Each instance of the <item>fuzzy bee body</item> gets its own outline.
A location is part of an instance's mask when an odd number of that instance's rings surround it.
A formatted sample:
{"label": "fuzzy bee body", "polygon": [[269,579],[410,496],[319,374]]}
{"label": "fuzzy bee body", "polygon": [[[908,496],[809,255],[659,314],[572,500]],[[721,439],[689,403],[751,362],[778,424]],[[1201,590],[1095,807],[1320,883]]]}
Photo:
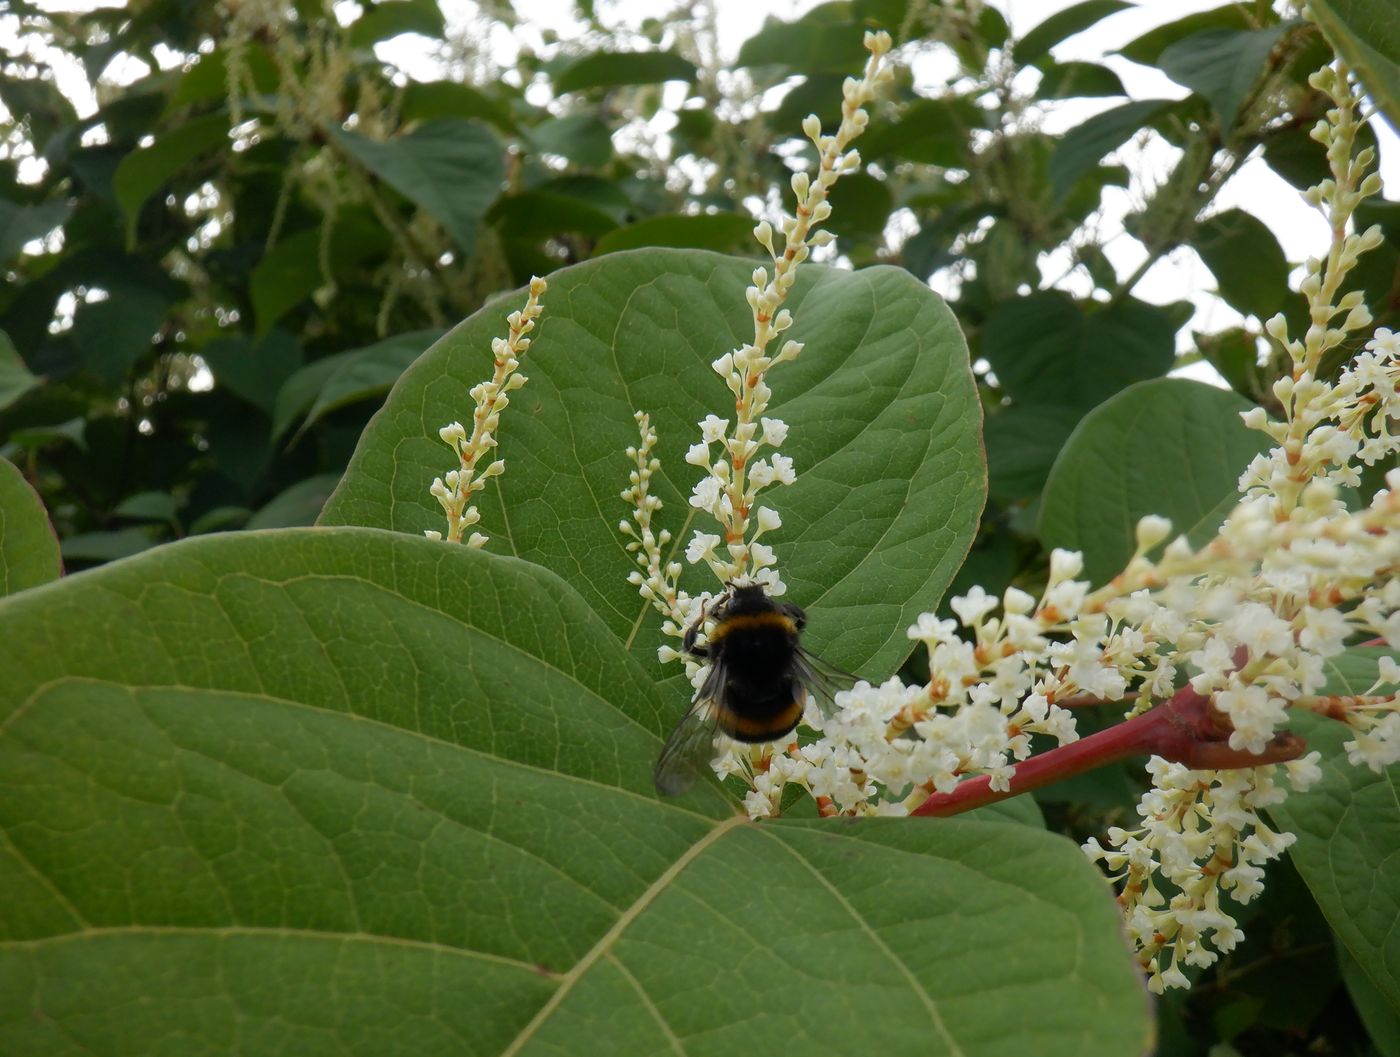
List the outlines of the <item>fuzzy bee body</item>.
{"label": "fuzzy bee body", "polygon": [[826,704],[832,699],[831,677],[846,681],[852,678],[819,663],[802,649],[800,638],[807,619],[800,607],[771,599],[760,584],[730,585],[710,615],[715,623],[704,646],[697,642],[706,617],[704,613],[687,631],[682,645],[689,654],[710,661],[710,672],[665,745],[656,764],[654,779],[659,791],[671,795],[686,791],[713,755],[716,731],[743,743],[771,742],[791,732],[801,719],[810,694]]}

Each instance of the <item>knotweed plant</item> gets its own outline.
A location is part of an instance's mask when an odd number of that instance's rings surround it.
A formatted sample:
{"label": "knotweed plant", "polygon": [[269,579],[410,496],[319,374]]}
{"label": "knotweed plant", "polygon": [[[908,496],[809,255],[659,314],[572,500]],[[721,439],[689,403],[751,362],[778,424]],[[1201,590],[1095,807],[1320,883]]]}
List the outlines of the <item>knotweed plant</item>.
{"label": "knotweed plant", "polygon": [[[1046,587],[1037,597],[1012,586],[996,598],[977,587],[951,601],[956,620],[924,613],[907,632],[928,649],[930,677],[923,685],[857,683],[825,718],[810,707],[806,720],[822,737],[719,756],[715,771],[745,779],[750,816],[775,815],[789,785],[806,790],[824,815],[952,815],[1130,756],[1149,755],[1151,787],[1138,804],[1139,825],[1112,829],[1084,850],[1107,867],[1151,989],[1185,986],[1187,966],[1208,966],[1243,938],[1231,910],[1262,892],[1263,865],[1282,854],[1295,837],[1272,829],[1259,812],[1319,779],[1318,756],[1285,727],[1291,709],[1315,712],[1349,726],[1348,759],[1376,771],[1400,760],[1400,664],[1383,658],[1377,681],[1362,694],[1327,694],[1324,666],[1351,644],[1370,641],[1400,650],[1400,470],[1357,510],[1341,490],[1361,483],[1361,469],[1400,453],[1400,335],[1380,328],[1336,378],[1324,375],[1324,360],[1373,322],[1360,294],[1343,288],[1359,257],[1382,241],[1379,230],[1349,231],[1357,203],[1380,190],[1371,149],[1354,151],[1359,97],[1339,63],[1311,79],[1335,104],[1311,134],[1326,148],[1332,175],[1307,195],[1326,214],[1334,237],[1325,257],[1307,260],[1302,288],[1311,321],[1304,335],[1292,336],[1281,314],[1266,325],[1290,368],[1274,387],[1282,417],[1272,422],[1261,408],[1243,415],[1246,425],[1267,433],[1277,446],[1252,462],[1239,480],[1240,498],[1213,539],[1196,548],[1161,516],[1140,519],[1135,552],[1121,573],[1097,590],[1081,578],[1082,555],[1055,550]],[[761,268],[750,291],[756,341],[714,364],[736,398],[736,422],[710,416],[687,460],[707,470],[690,503],[719,522],[721,534],[696,532],[686,557],[708,563],[722,582],[749,577],[781,592],[772,552],[755,540],[780,522],[755,500],[763,486],[791,478],[792,466],[776,454],[755,461],[758,450],[781,443],[787,427],[761,416],[768,399],[765,372],[798,350],[766,356],[766,341],[791,323],[780,306],[787,261],[805,257],[806,218],[824,219],[829,211],[809,198],[819,181],[795,180],[800,214],[783,225],[789,243],[771,284]],[[638,415],[643,438],[626,498],[634,507],[635,585],[666,617],[666,633],[679,637],[700,606],[676,587],[681,567],[659,557],[670,536],[653,531],[648,479],[658,469],[649,419]],[[1080,741],[1074,706],[1129,701],[1124,722]],[[852,119],[878,75],[874,50],[866,80],[847,84],[847,115]],[[823,154],[822,178],[853,166],[809,129]],[[663,661],[681,656],[663,646]]]}
{"label": "knotweed plant", "polygon": [[[834,236],[816,228],[830,216],[829,191],[841,176],[860,169],[859,153],[847,148],[869,123],[865,107],[893,75],[884,58],[892,45],[888,33],[865,34],[869,56],[862,79],[848,78],[843,85],[842,121],[833,135],[822,135],[820,119],[810,114],[801,126],[819,155],[815,177],[800,171],[790,179],[796,199],[795,213],[781,220],[782,249],[777,248],[773,227],[765,220],[753,232],[772,260],[772,269],[756,268],[746,294],[753,321],[753,339],[711,364],[734,398],[733,419],[709,415],[700,424],[700,440],[689,448],[685,461],[706,471],[693,489],[689,505],[713,520],[717,531],[696,530],[684,551],[689,564],[707,564],[722,586],[734,581],[762,584],[770,595],[782,595],[786,589],[776,570],[776,554],[760,538],[782,526],[777,512],[759,502],[760,493],[777,484],[790,485],[796,478],[793,461],[778,450],[788,434],[787,424],[765,414],[773,396],[767,378],[776,366],[799,357],[803,344],[788,339],[772,349],[792,323],[792,315],[783,305],[811,248],[829,244]],[[691,596],[677,585],[684,566],[663,560],[661,549],[671,541],[670,532],[653,530],[651,521],[662,502],[650,493],[649,481],[660,465],[653,452],[657,439],[647,414],[636,413],[641,444],[626,451],[635,464],[622,497],[634,510],[619,526],[638,565],[629,578],[643,597],[662,613],[664,634],[679,641],[717,591]],[[704,675],[700,665],[686,657],[688,672],[697,687]],[[660,660],[670,663],[684,656],[670,645],[661,647]]]}
{"label": "knotweed plant", "polygon": [[[543,311],[540,299],[547,290],[547,281],[538,277],[531,277],[525,307],[507,316],[508,336],[493,338],[494,375],[491,379],[480,382],[469,391],[475,403],[470,434],[457,420],[439,429],[439,436],[456,454],[459,467],[433,480],[429,491],[442,507],[447,519],[447,542],[461,543],[465,533],[481,519],[471,497],[485,488],[488,481],[504,472],[505,462],[498,459],[479,469],[478,464],[486,454],[498,446],[497,436],[501,412],[510,404],[509,393],[521,388],[529,379],[518,371],[520,360],[530,345],[529,335]],[[469,547],[481,548],[490,538],[474,531],[465,539]],[[444,539],[443,534],[436,530],[424,530],[429,539]]]}

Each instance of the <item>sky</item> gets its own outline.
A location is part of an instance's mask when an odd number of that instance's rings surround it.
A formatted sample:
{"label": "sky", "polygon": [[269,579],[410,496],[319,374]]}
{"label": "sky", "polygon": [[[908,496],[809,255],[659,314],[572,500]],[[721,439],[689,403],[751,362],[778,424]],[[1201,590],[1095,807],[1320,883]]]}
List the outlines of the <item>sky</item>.
{"label": "sky", "polygon": [[[1056,46],[1054,58],[1098,62],[1116,71],[1132,98],[1180,98],[1190,93],[1160,72],[1112,53],[1153,26],[1220,5],[1220,0],[1149,0],[1113,15]],[[1243,166],[1215,199],[1213,209],[1241,208],[1258,217],[1275,234],[1291,262],[1326,249],[1329,230],[1319,212],[1305,203],[1298,192],[1256,159]],[[1188,299],[1197,306],[1196,316],[1180,336],[1184,348],[1190,345],[1189,330],[1212,331],[1239,324],[1242,318],[1212,294],[1214,278],[1191,250],[1182,248],[1158,261],[1133,289],[1136,297],[1159,304]],[[722,58],[729,60],[770,15],[789,21],[815,6],[818,0],[714,0]],[[543,49],[545,30],[552,30],[566,41],[579,35],[573,12],[576,0],[516,0],[514,7],[521,21],[520,37]],[[1123,191],[1109,188],[1100,229],[1107,238],[1105,251],[1122,277],[1131,273],[1146,257],[1137,240],[1121,236],[1121,218],[1140,204]],[[1017,37],[1076,0],[994,0]],[[408,35],[378,46],[379,56],[420,77],[429,77],[434,64],[424,39]],[[1116,157],[1154,182],[1168,173],[1177,152],[1159,141],[1147,145],[1129,144]],[[1071,100],[1044,113],[1041,126],[1052,134],[1074,126],[1095,113],[1120,104],[1122,99]],[[1380,141],[1381,174],[1388,186],[1400,188],[1400,142],[1383,120],[1372,121]],[[648,0],[596,0],[598,11],[610,23],[636,24],[656,11]],[[940,92],[955,66],[936,57],[922,59],[914,70],[916,84],[928,93]],[[39,0],[43,8],[68,11],[115,5],[79,0]],[[77,77],[62,85],[83,111],[92,109],[91,94]],[[1047,279],[1062,276],[1070,264],[1068,254],[1042,258],[1042,273]],[[450,24],[462,25],[475,5],[442,0]],[[13,20],[0,15],[0,51],[13,45]],[[515,43],[505,38],[493,41],[493,51],[508,64]],[[1223,385],[1210,368],[1200,364],[1184,372]],[[340,0],[336,9],[343,22],[354,17],[357,4]],[[946,282],[935,276],[935,289]]]}

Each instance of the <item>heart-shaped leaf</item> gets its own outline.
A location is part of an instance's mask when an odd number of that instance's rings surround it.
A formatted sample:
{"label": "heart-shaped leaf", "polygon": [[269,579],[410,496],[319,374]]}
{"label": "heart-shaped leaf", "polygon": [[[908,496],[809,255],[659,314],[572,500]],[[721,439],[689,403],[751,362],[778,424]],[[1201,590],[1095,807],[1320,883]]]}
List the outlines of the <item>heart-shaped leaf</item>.
{"label": "heart-shaped leaf", "polygon": [[1234,394],[1199,382],[1171,378],[1138,383],[1101,405],[1082,420],[1057,457],[1044,490],[1037,532],[1045,546],[1083,550],[1087,577],[1100,584],[1121,570],[1134,551],[1136,522],[1144,515],[1159,514],[1172,519],[1174,534],[1185,534],[1196,547],[1208,541],[1238,499],[1237,479],[1255,455],[1272,447],[1266,434],[1245,428],[1238,415],[1253,405]]}
{"label": "heart-shaped leaf", "polygon": [[[811,610],[810,641],[836,664],[876,677],[893,672],[910,649],[905,630],[920,611],[932,608],[960,564],[975,531],[985,489],[979,409],[963,339],[943,301],[902,269],[879,267],[854,272],[806,265],[787,303],[796,321],[789,335],[807,346],[799,359],[769,374],[775,394],[769,413],[792,429],[782,451],[795,459],[797,482],[762,493],[785,523],[772,537],[791,599]],[[499,549],[547,567],[571,582],[654,673],[658,625],[625,578],[634,567],[616,525],[631,512],[619,496],[632,466],[623,451],[638,442],[633,410],[651,412],[662,466],[651,487],[666,505],[656,521],[683,547],[693,526],[686,497],[703,472],[685,463],[684,452],[699,438],[696,423],[710,413],[733,416],[733,399],[710,364],[752,337],[751,312],[744,298],[753,263],[698,251],[647,250],[620,253],[551,274],[542,322],[520,369],[529,379],[502,416],[498,452],[508,469],[482,496],[482,529]],[[493,303],[452,331],[409,368],[365,433],[341,485],[328,503],[320,523],[369,525],[413,533],[444,527],[442,513],[427,487],[457,461],[436,434],[448,421],[471,421],[470,387],[491,374],[490,338],[505,331],[504,314],[524,300],[516,295]],[[695,591],[717,587],[708,570],[692,569],[686,582]]]}
{"label": "heart-shaped leaf", "polygon": [[[0,1044],[7,1055],[281,1052],[329,1054],[816,1053],[845,1038],[867,1052],[983,1055],[1145,1053],[1151,1032],[1147,1004],[1105,885],[1070,842],[1030,826],[992,822],[747,822],[712,783],[675,802],[654,797],[648,771],[667,722],[651,684],[588,605],[561,580],[526,562],[372,530],[321,528],[189,540],[0,603],[0,877]],[[104,633],[80,639],[70,632],[79,621]]]}

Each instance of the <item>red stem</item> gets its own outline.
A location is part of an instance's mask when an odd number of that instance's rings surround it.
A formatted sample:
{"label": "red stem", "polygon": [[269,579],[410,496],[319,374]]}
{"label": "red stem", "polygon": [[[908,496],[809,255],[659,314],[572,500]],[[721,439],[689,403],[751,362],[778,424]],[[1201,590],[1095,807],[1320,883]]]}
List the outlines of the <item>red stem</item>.
{"label": "red stem", "polygon": [[1232,729],[1227,718],[1215,709],[1209,697],[1199,694],[1188,683],[1172,699],[1130,720],[1080,740],[1031,757],[1016,766],[1007,791],[991,790],[989,775],[967,779],[950,792],[931,794],[911,815],[944,818],[996,802],[1132,756],[1151,754],[1196,769],[1225,769],[1265,765],[1295,759],[1307,749],[1303,739],[1287,731],[1276,733],[1263,752],[1256,754],[1230,748],[1227,741]]}

